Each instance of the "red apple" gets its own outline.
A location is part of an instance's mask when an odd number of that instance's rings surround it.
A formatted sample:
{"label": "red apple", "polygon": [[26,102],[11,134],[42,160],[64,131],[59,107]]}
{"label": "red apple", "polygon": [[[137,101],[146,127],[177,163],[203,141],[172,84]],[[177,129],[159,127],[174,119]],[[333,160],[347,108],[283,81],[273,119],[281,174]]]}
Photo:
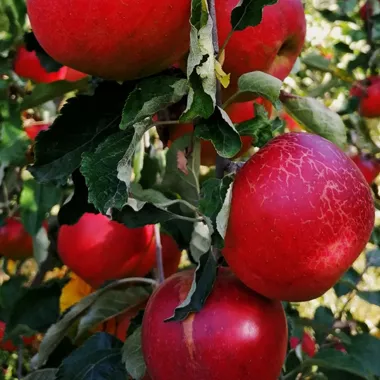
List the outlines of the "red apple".
{"label": "red apple", "polygon": [[[227,107],[226,111],[233,123],[239,123],[251,119],[255,116],[253,101],[248,102],[240,103],[233,103]],[[201,164],[207,166],[215,165],[216,157],[216,151],[213,145],[210,141],[202,140],[201,145]],[[171,142],[184,135],[193,131],[193,124],[189,123],[187,124],[180,124],[169,128],[169,135],[170,140],[168,145],[170,148]],[[242,147],[239,153],[234,158],[239,157],[248,151],[252,145],[252,137],[244,136],[241,137],[242,143]],[[265,108],[270,116],[272,112],[272,104],[266,99],[259,98],[254,101],[265,106]]]}
{"label": "red apple", "polygon": [[[126,277],[139,276],[144,276],[153,268],[155,260],[155,249],[154,226],[148,225],[141,228],[130,229],[121,224],[110,220],[105,215],[85,213],[75,225],[63,225],[60,229],[58,235],[58,252],[64,264],[91,286],[97,288],[107,281]],[[149,257],[150,265],[146,265],[146,261]],[[143,272],[141,266],[143,261],[145,266]]]}
{"label": "red apple", "polygon": [[[244,379],[253,378],[263,380],[276,380],[280,374],[286,352],[287,342],[287,326],[284,312],[280,302],[267,299],[246,288],[228,269],[220,268],[214,287],[201,312],[189,316],[182,322],[164,322],[164,320],[172,316],[175,308],[185,299],[192,283],[193,271],[180,272],[167,279],[155,292],[150,299],[144,314],[142,329],[142,348],[148,372],[153,380],[190,380],[194,379],[205,380]],[[168,366],[166,358],[174,358]]]}
{"label": "red apple", "polygon": [[48,72],[44,69],[39,60],[35,52],[36,51],[29,52],[23,47],[18,48],[14,62],[14,70],[17,75],[24,78],[29,79],[37,83],[48,83],[60,80],[63,80],[66,74],[66,68],[62,67],[62,68],[55,72]]}
{"label": "red apple", "polygon": [[[231,83],[222,96],[226,99],[235,93],[237,89],[237,80],[242,74],[253,71],[261,71],[266,72],[282,80],[289,75],[303,47],[306,31],[306,23],[303,5],[301,0],[279,0],[276,4],[264,7],[262,23],[255,27],[249,27],[242,31],[234,32],[226,48],[223,68],[226,73],[231,73]],[[230,17],[232,9],[238,4],[239,0],[217,0],[216,5],[217,22],[220,45],[226,40],[231,30]]]}
{"label": "red apple", "polygon": [[[365,1],[367,2],[360,8],[359,12],[360,18],[364,21],[366,21],[373,16],[373,11],[371,3],[369,1]],[[380,0],[379,1],[380,3]]]}
{"label": "red apple", "polygon": [[34,123],[24,127],[24,129],[30,140],[34,141],[39,133],[40,132],[44,130],[47,130],[50,126],[50,124],[45,122],[36,122]]}
{"label": "red apple", "polygon": [[363,117],[370,118],[375,118],[380,117],[380,76],[372,76],[354,85],[350,91],[350,95],[360,98],[359,108],[359,112]]}
{"label": "red apple", "polygon": [[364,176],[368,184],[372,184],[373,182],[380,172],[380,161],[375,158],[369,155],[361,154],[360,154],[353,157],[352,158],[352,159],[358,167]]}
{"label": "red apple", "polygon": [[286,112],[282,112],[280,116],[284,120],[289,131],[294,132],[298,132],[302,131],[302,127],[287,113]]}
{"label": "red apple", "polygon": [[132,0],[117,1],[91,0],[91,2],[84,0],[27,0],[28,14],[36,37],[46,52],[59,62],[82,72],[109,79],[122,80],[128,80],[146,76],[160,71],[169,67],[176,62],[188,51],[190,28],[189,21],[191,5],[189,0],[162,0],[158,2],[154,0],[147,0],[143,2]]}
{"label": "red apple", "polygon": [[332,143],[317,135],[305,133],[287,133],[273,139],[249,160],[237,174],[233,185],[231,207],[225,239],[224,257],[237,276],[248,286],[268,298],[291,301],[306,301],[320,296],[336,283],[352,264],[366,245],[374,224],[374,206],[370,189],[359,169],[348,156]]}
{"label": "red apple", "polygon": [[[0,255],[4,256],[10,259],[19,260],[26,259],[33,256],[33,244],[32,237],[25,229],[23,225],[20,220],[14,217],[6,218],[4,225],[0,227]],[[47,225],[48,224],[44,223],[44,228],[47,229]]]}
{"label": "red apple", "polygon": [[[6,325],[3,321],[0,321],[0,349],[5,351],[12,352],[13,352],[17,350],[17,346],[15,346],[11,340],[3,341],[4,333],[5,333]],[[35,337],[24,337],[22,338],[23,344],[24,346],[28,346],[32,345],[35,339]]]}
{"label": "red apple", "polygon": [[301,340],[297,337],[291,337],[290,340],[290,346],[293,350],[294,349],[301,343],[302,351],[308,355],[309,357],[313,357],[316,353],[316,345],[315,341],[312,336],[309,333],[305,332],[304,333],[302,337],[302,343]]}
{"label": "red apple", "polygon": [[64,79],[67,81],[71,82],[75,82],[85,78],[86,77],[88,77],[88,75],[73,69],[68,67],[66,67],[66,74]]}

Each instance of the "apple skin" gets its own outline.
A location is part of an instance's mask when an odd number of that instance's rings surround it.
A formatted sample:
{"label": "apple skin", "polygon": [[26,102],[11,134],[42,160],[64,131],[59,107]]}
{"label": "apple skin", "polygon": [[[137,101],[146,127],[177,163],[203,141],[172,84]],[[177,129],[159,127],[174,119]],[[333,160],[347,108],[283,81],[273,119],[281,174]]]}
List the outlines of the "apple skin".
{"label": "apple skin", "polygon": [[371,76],[353,86],[350,92],[350,95],[360,98],[359,108],[359,112],[361,116],[368,118],[376,118],[380,117],[380,76]]}
{"label": "apple skin", "polygon": [[[234,32],[226,47],[223,68],[226,73],[231,73],[231,79],[230,86],[222,91],[225,100],[237,92],[237,79],[245,73],[253,71],[263,71],[283,80],[289,75],[302,49],[306,33],[306,24],[304,8],[301,0],[279,0],[276,4],[264,7],[262,21],[257,27],[249,27],[241,31]],[[221,47],[232,28],[230,21],[231,10],[237,5],[238,0],[216,0],[216,11],[219,41]],[[248,97],[241,97],[240,101],[246,101]]]}
{"label": "apple skin", "polygon": [[[25,229],[21,221],[13,217],[9,217],[11,218],[6,218],[4,225],[0,227],[0,255],[15,260],[21,260],[29,258],[33,256],[33,242],[32,237]],[[43,225],[47,231],[47,224],[45,221]]]}
{"label": "apple skin", "polygon": [[27,51],[25,47],[19,47],[16,53],[13,69],[17,75],[24,78],[29,79],[37,83],[49,83],[60,80],[63,80],[66,74],[66,68],[64,67],[55,72],[48,72],[44,69],[39,60],[34,50],[31,52]]}
{"label": "apple skin", "polygon": [[85,78],[89,76],[88,75],[84,73],[80,72],[69,67],[66,67],[66,74],[64,79],[67,81],[71,82],[75,82]]}
{"label": "apple skin", "polygon": [[[18,347],[14,345],[12,341],[11,340],[3,341],[4,333],[5,335],[6,324],[2,321],[0,321],[0,350],[8,351],[9,352],[13,352],[17,351]],[[34,336],[30,337],[23,337],[22,339],[24,347],[25,346],[31,346],[35,340]]]}
{"label": "apple skin", "polygon": [[[373,11],[371,3],[369,1],[365,1],[367,2],[360,8],[359,13],[361,19],[366,22],[368,17],[372,17],[373,13]],[[379,1],[380,3],[380,0]]]}
{"label": "apple skin", "polygon": [[223,254],[231,269],[248,287],[269,298],[290,301],[304,301],[317,298],[333,286],[352,264],[366,245],[374,224],[374,206],[370,188],[358,168],[348,156],[332,143],[319,136],[306,133],[287,133],[273,139],[249,160],[237,174],[233,185],[231,206]]}
{"label": "apple skin", "polygon": [[376,178],[380,172],[380,161],[373,157],[364,154],[360,154],[353,157],[351,158],[360,170],[369,185],[371,185]]}
{"label": "apple skin", "polygon": [[293,350],[294,349],[301,343],[302,351],[308,355],[310,357],[311,357],[315,356],[316,352],[316,344],[314,339],[309,333],[305,332],[304,331],[302,338],[302,343],[298,337],[291,337],[290,340],[290,346]]}
{"label": "apple skin", "polygon": [[[121,224],[110,220],[105,215],[85,213],[75,225],[62,225],[59,231],[57,244],[58,252],[64,264],[85,281],[94,288],[98,288],[107,281],[126,277],[139,276],[144,276],[153,268],[155,260],[155,249],[154,226],[148,225],[141,228],[130,229]],[[139,266],[149,257],[150,263],[143,272]]]}
{"label": "apple skin", "polygon": [[36,122],[36,123],[29,125],[26,127],[24,127],[24,129],[30,140],[35,141],[36,138],[38,134],[42,131],[46,130],[51,126],[49,125],[51,124],[47,123]]}
{"label": "apple skin", "polygon": [[288,113],[284,112],[282,112],[280,116],[284,120],[289,131],[294,132],[299,132],[303,130],[303,129]]}
{"label": "apple skin", "polygon": [[[253,101],[247,101],[249,102],[237,103],[233,103],[226,108],[226,111],[233,123],[240,123],[246,121],[255,117],[254,106]],[[216,157],[217,153],[212,143],[206,140],[201,140],[201,164],[207,166],[215,165]],[[168,146],[171,147],[171,142],[184,135],[193,132],[193,123],[188,123],[186,124],[181,124],[169,127],[169,140]],[[240,151],[233,159],[236,159],[248,151],[252,145],[253,137],[243,136],[241,137],[242,147]],[[272,112],[272,105],[267,99],[259,98],[255,100],[255,102],[264,106],[270,118]]]}
{"label": "apple skin", "polygon": [[[190,315],[185,321],[164,323],[164,320],[172,316],[175,308],[185,299],[192,283],[194,271],[186,271],[175,274],[165,281],[152,295],[145,311],[142,328],[142,348],[149,375],[155,380],[226,380],[232,379],[241,380],[253,377],[262,380],[276,380],[280,374],[287,348],[287,326],[284,312],[280,302],[267,299],[248,289],[227,268],[220,268],[214,287],[201,311]],[[175,358],[168,366],[167,358]]]}
{"label": "apple skin", "polygon": [[[120,80],[129,80],[143,77],[156,73],[169,67],[185,55],[189,47],[190,23],[190,0],[162,0],[158,2],[154,0],[147,0],[143,2],[132,0],[117,1],[91,0],[75,0],[27,0],[27,9],[32,27],[37,39],[46,52],[59,62],[72,68],[85,73],[109,79]],[[144,17],[153,14],[154,18]]]}

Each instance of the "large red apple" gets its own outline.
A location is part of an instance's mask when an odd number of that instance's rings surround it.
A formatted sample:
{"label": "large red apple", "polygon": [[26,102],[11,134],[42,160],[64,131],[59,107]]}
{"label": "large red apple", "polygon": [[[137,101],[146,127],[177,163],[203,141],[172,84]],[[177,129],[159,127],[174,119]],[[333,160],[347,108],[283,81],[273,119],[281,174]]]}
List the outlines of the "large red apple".
{"label": "large red apple", "polygon": [[[287,344],[287,328],[285,315],[280,302],[267,299],[248,289],[227,269],[221,267],[212,292],[200,312],[189,316],[182,322],[164,322],[164,320],[172,316],[175,309],[185,298],[192,285],[193,271],[180,272],[167,279],[155,292],[149,300],[144,316],[142,328],[142,343],[143,353],[149,374],[155,380],[226,380],[234,379],[238,380],[249,379],[274,380],[278,378],[285,357]],[[167,358],[174,358],[168,366]]]}
{"label": "large red apple", "polygon": [[[255,115],[253,101],[241,103],[233,103],[225,109],[233,123],[240,123],[252,119]],[[215,165],[216,157],[216,151],[213,145],[210,141],[202,140],[201,145],[201,164],[207,166]],[[169,127],[169,141],[168,145],[170,148],[171,142],[184,135],[193,131],[193,124],[189,123],[185,124],[181,124]],[[234,158],[239,157],[248,151],[252,145],[252,137],[246,136],[241,137],[242,143],[242,147],[239,153]],[[272,105],[268,100],[261,98],[255,100],[255,102],[263,105],[270,116],[272,112]]]}
{"label": "large red apple", "polygon": [[48,83],[60,80],[63,80],[66,74],[66,68],[62,67],[62,68],[55,72],[47,72],[40,62],[35,52],[35,51],[30,52],[23,47],[19,47],[17,51],[13,66],[15,73],[19,76],[24,78],[29,79],[37,83]]}
{"label": "large red apple", "polygon": [[372,76],[354,85],[351,90],[350,93],[351,96],[355,96],[359,98],[359,112],[363,117],[370,118],[375,118],[380,117],[380,76]]}
{"label": "large red apple", "polygon": [[[247,379],[274,380],[278,378],[285,357],[287,344],[287,326],[284,312],[280,302],[264,298],[246,287],[227,269],[221,268],[212,291],[201,311],[188,317],[182,322],[164,322],[164,320],[172,316],[175,308],[184,300],[191,286],[194,272],[188,271],[177,273],[165,281],[151,297],[145,310],[142,328],[142,348],[149,375],[155,380],[212,380]],[[175,358],[168,366],[166,358]]]}
{"label": "large red apple", "polygon": [[352,158],[352,159],[358,167],[364,176],[368,184],[372,184],[373,182],[380,172],[380,161],[373,157],[368,155],[363,154],[359,154],[353,157]]}
{"label": "large red apple", "polygon": [[[3,341],[4,333],[5,335],[6,324],[2,321],[0,321],[0,349],[5,351],[12,352],[16,351],[17,350],[17,346],[15,346],[11,340]],[[28,346],[32,345],[35,340],[35,337],[24,337],[22,338],[23,344],[24,346]]]}
{"label": "large red apple", "polygon": [[[23,225],[19,219],[12,217],[5,219],[4,225],[0,227],[0,255],[4,256],[10,259],[19,260],[26,259],[33,256],[33,242],[32,237],[25,229]],[[47,225],[48,224],[44,223],[44,228],[47,229]]]}
{"label": "large red apple", "polygon": [[[110,220],[105,215],[85,213],[75,225],[63,225],[60,229],[58,235],[58,252],[64,264],[85,281],[93,287],[97,288],[107,281],[127,277],[146,275],[152,268],[155,262],[155,249],[154,226],[150,225],[140,228],[130,229],[121,224]],[[140,266],[148,257],[151,262],[142,273]]]}
{"label": "large red apple", "polygon": [[[242,31],[234,32],[225,50],[225,61],[223,67],[226,73],[231,73],[231,84],[224,92],[224,99],[236,93],[238,78],[245,73],[253,71],[261,71],[266,72],[282,80],[289,75],[303,47],[306,31],[306,25],[304,9],[301,0],[279,0],[276,4],[264,7],[262,23],[255,27],[249,27]],[[220,46],[226,40],[231,30],[230,17],[232,9],[238,4],[239,0],[216,0],[216,6],[217,23]]]}
{"label": "large red apple", "polygon": [[233,271],[246,285],[265,296],[274,299],[293,301],[304,301],[318,297],[333,286],[359,255],[368,241],[374,222],[374,207],[370,189],[363,176],[351,159],[332,143],[319,136],[306,133],[289,133],[277,137],[272,140],[249,160],[237,174],[233,187],[230,214],[225,239],[224,256]]}
{"label": "large red apple", "polygon": [[124,80],[147,76],[167,68],[176,62],[188,51],[190,28],[189,20],[191,7],[189,0],[146,0],[142,2],[134,0],[115,1],[93,0],[27,0],[28,13],[34,33],[39,42],[46,51],[50,55],[59,62],[82,72],[110,79]]}

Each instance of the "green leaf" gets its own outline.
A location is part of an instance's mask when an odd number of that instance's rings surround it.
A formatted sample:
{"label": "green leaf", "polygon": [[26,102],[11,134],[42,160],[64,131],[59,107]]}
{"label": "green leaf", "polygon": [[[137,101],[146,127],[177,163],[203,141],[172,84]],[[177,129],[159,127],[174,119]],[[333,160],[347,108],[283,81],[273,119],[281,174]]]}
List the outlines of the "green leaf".
{"label": "green leaf", "polygon": [[139,380],[143,378],[146,372],[146,366],[143,355],[142,351],[141,340],[141,327],[139,327],[129,336],[124,344],[122,352],[122,359],[127,371],[133,379]]}
{"label": "green leaf", "polygon": [[380,306],[380,291],[358,291],[357,294],[360,298],[371,304],[375,305]]}
{"label": "green leaf", "polygon": [[183,321],[191,313],[200,312],[207,298],[211,293],[217,274],[218,266],[211,252],[208,252],[200,257],[199,263],[194,275],[192,286],[186,298],[175,310],[173,316],[165,320],[165,322],[178,321]]}
{"label": "green leaf", "polygon": [[258,71],[255,71],[244,74],[239,78],[238,83],[239,93],[247,93],[247,92],[255,94],[256,96],[263,97],[269,100],[277,109],[281,109],[281,104],[278,99],[279,99],[280,92],[282,85],[282,81],[266,73]]}
{"label": "green leaf", "polygon": [[20,129],[20,127],[15,125],[9,121],[6,120],[1,122],[0,155],[0,162],[3,163],[19,165],[24,165],[26,160],[25,159],[25,155],[30,142],[24,130]]}
{"label": "green leaf", "polygon": [[320,350],[313,358],[307,360],[307,364],[316,365],[321,368],[334,369],[340,370],[357,375],[365,379],[369,379],[369,374],[365,365],[353,355],[348,355],[342,352],[332,348]]}
{"label": "green leaf", "polygon": [[17,275],[12,277],[7,281],[3,282],[0,288],[0,320],[7,323],[10,317],[11,312],[14,305],[17,301],[19,299],[26,293],[27,289],[25,286],[25,282],[27,281],[27,277]]}
{"label": "green leaf", "polygon": [[87,331],[105,321],[120,314],[130,308],[148,299],[149,293],[144,287],[132,287],[127,289],[117,290],[112,290],[99,296],[95,302],[90,307],[85,315],[80,320],[76,339],[79,339]]}
{"label": "green leaf", "polygon": [[[26,333],[31,331],[44,333],[51,325],[57,321],[60,313],[59,300],[63,286],[67,283],[67,280],[51,280],[37,287],[28,288],[15,303],[12,308],[6,328],[6,336],[11,338],[18,335],[25,328]],[[29,311],[26,314],[25,310]]]}
{"label": "green leaf", "polygon": [[356,286],[359,281],[361,276],[360,275],[355,269],[351,267],[342,277],[339,281],[334,287],[337,297],[341,297],[341,296],[345,295],[355,289],[356,289]]}
{"label": "green leaf", "polygon": [[214,146],[218,154],[223,157],[231,158],[237,154],[240,150],[242,145],[240,137],[234,125],[227,114],[223,109],[216,107],[213,115],[209,118],[205,120],[201,120],[195,127],[195,136],[206,140],[210,140]]}
{"label": "green leaf", "polygon": [[157,113],[157,112],[166,108],[170,105],[178,102],[185,96],[188,90],[187,82],[185,79],[181,79],[171,76],[158,76],[141,80],[136,87],[128,97],[124,107],[120,128],[124,130],[138,122],[143,121],[146,117],[150,117]]}
{"label": "green leaf", "polygon": [[298,122],[304,126],[307,131],[315,133],[331,141],[343,149],[347,142],[346,128],[342,120],[337,114],[326,107],[318,100],[311,98],[290,95],[284,97],[281,99],[289,114]]}
{"label": "green leaf", "polygon": [[368,251],[366,254],[367,265],[369,266],[376,267],[380,267],[380,251],[379,249],[375,249],[375,250]]}
{"label": "green leaf", "polygon": [[242,122],[236,128],[240,135],[241,136],[249,136],[253,138],[253,145],[259,147],[264,146],[267,142],[273,138],[273,133],[277,128],[282,127],[282,123],[278,125],[280,119],[269,120],[268,115],[265,109],[262,105],[255,104],[255,118]]}
{"label": "green leaf", "polygon": [[192,0],[192,6],[190,24],[191,24],[190,41],[190,51],[187,62],[187,76],[190,86],[190,90],[188,96],[187,108],[181,117],[181,121],[188,122],[199,116],[206,119],[213,114],[216,102],[215,94],[216,92],[216,82],[214,56],[214,51],[212,37],[212,20],[208,9],[207,0]]}
{"label": "green leaf", "polygon": [[54,205],[58,204],[61,196],[61,189],[51,185],[38,184],[33,178],[24,182],[22,191],[20,197],[20,205],[22,222],[25,228],[32,236],[36,235],[42,226],[42,223],[46,218],[51,209]]}
{"label": "green leaf", "polygon": [[302,57],[302,61],[305,65],[314,70],[319,70],[325,72],[330,72],[331,70],[330,66],[331,64],[330,60],[315,52],[312,52]]}
{"label": "green leaf", "polygon": [[323,343],[326,338],[326,329],[332,329],[335,320],[334,316],[330,308],[323,306],[321,306],[317,308],[317,309],[314,316],[314,320],[318,326],[319,325],[323,326],[323,328],[321,329],[317,328],[313,329],[315,330],[315,337],[317,342],[321,344]]}
{"label": "green leaf", "polygon": [[72,82],[62,80],[56,81],[49,83],[45,83],[37,84],[29,95],[26,95],[21,105],[21,110],[26,110],[30,108],[34,108],[42,104],[61,96],[65,95],[66,93],[78,90],[85,91],[88,87],[88,80],[89,79],[85,78],[78,81]]}
{"label": "green leaf", "polygon": [[125,380],[127,375],[122,362],[121,350],[122,344],[118,339],[106,333],[97,333],[91,337],[80,347],[69,356],[64,359],[57,373],[57,380],[65,380],[69,379],[76,380],[87,380],[91,379],[104,380]]}
{"label": "green leaf", "polygon": [[240,31],[250,26],[254,27],[260,24],[262,20],[263,8],[268,5],[276,4],[278,0],[240,0],[236,7],[232,10],[231,17],[231,23],[233,30]]}
{"label": "green leaf", "polygon": [[61,114],[47,131],[41,132],[36,139],[35,150],[35,164],[29,169],[37,180],[42,183],[52,182],[64,185],[68,176],[79,167],[83,153],[92,151],[107,137],[118,130],[123,106],[129,89],[114,82],[106,82],[98,86],[94,96],[82,95],[69,99],[62,109]]}
{"label": "green leaf", "polygon": [[109,208],[114,208],[121,209],[128,198],[128,191],[132,174],[132,161],[136,146],[143,136],[145,132],[151,128],[151,122],[142,122],[134,125],[134,128],[130,128],[110,136],[96,148],[95,152],[85,153],[82,160],[81,171],[85,178],[89,193],[89,201],[101,212],[106,213]]}
{"label": "green leaf", "polygon": [[[198,205],[200,188],[199,183],[200,157],[200,142],[196,141],[192,142],[192,137],[189,135],[185,135],[180,138],[175,140],[168,151],[166,157],[166,169],[162,185],[162,189],[167,189],[179,195],[183,199],[195,205]],[[187,174],[186,174],[178,168],[178,154],[181,152],[186,152],[191,145],[192,147],[192,151],[190,155],[187,155],[187,166],[186,164]]]}
{"label": "green leaf", "polygon": [[58,371],[58,369],[56,368],[47,368],[49,369],[44,369],[33,372],[26,376],[23,380],[56,380],[56,375]]}

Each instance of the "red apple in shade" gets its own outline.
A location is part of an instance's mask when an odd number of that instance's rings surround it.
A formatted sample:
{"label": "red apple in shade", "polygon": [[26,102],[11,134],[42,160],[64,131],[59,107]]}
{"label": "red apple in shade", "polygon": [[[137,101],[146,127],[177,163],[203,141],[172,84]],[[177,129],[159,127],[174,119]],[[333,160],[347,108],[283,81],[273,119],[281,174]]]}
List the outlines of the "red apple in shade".
{"label": "red apple in shade", "polygon": [[363,154],[359,154],[353,157],[352,158],[352,159],[360,170],[365,178],[368,184],[372,184],[380,172],[380,160],[379,160],[375,158],[370,155]]}
{"label": "red apple in shade", "polygon": [[24,47],[18,48],[14,62],[14,70],[17,75],[26,79],[29,79],[37,83],[48,83],[60,80],[63,80],[66,74],[66,68],[62,67],[62,68],[55,72],[48,72],[41,64],[35,52],[35,51],[30,52]]}
{"label": "red apple in shade", "polygon": [[[128,80],[146,76],[163,70],[175,63],[188,51],[190,28],[189,20],[191,6],[189,0],[162,0],[158,2],[154,0],[147,0],[143,2],[128,0],[113,2],[101,0],[94,0],[90,2],[83,0],[27,0],[27,8],[32,27],[37,39],[46,52],[59,62],[79,71],[108,79],[123,80]],[[154,15],[154,17],[142,17],[142,15]]]}
{"label": "red apple in shade", "polygon": [[[3,338],[5,333],[6,325],[3,321],[0,321],[0,350],[8,351],[9,352],[13,352],[17,350],[17,346],[15,346],[11,340],[4,341]],[[35,340],[35,337],[24,337],[22,338],[23,344],[24,346],[28,346],[32,345]]]}
{"label": "red apple in shade", "polygon": [[302,131],[303,128],[287,113],[286,112],[282,112],[280,116],[285,122],[286,123],[286,127],[289,131],[294,132],[298,132]]}
{"label": "red apple in shade", "polygon": [[317,135],[305,133],[287,133],[273,139],[249,160],[237,174],[233,185],[231,206],[223,254],[230,267],[246,285],[268,298],[291,301],[306,301],[320,296],[336,283],[352,264],[366,245],[374,224],[374,206],[370,189],[363,176],[352,160],[334,144]]}
{"label": "red apple in shade", "polygon": [[66,68],[66,73],[64,79],[67,81],[71,82],[75,82],[85,78],[89,76],[88,75],[84,73],[78,71],[68,67],[64,67]]}
{"label": "red apple in shade", "polygon": [[[360,8],[359,12],[360,18],[364,21],[366,21],[373,16],[373,9],[371,4],[370,1],[367,0],[364,5]],[[379,1],[380,3],[380,0]]]}
{"label": "red apple in shade", "polygon": [[[251,119],[255,116],[253,100],[248,102],[240,103],[233,103],[225,109],[233,123],[239,123]],[[207,166],[215,165],[216,157],[216,151],[213,145],[210,141],[202,140],[201,143],[201,164]],[[188,123],[186,124],[180,124],[175,126],[169,127],[169,141],[168,145],[170,148],[171,142],[184,135],[193,131],[193,124]],[[242,143],[242,147],[239,153],[233,158],[238,158],[249,150],[252,145],[252,137],[244,136],[241,137]],[[272,105],[268,100],[261,98],[255,100],[255,102],[264,106],[270,117],[272,112]]]}
{"label": "red apple in shade", "polygon": [[[212,291],[201,311],[190,315],[182,322],[164,322],[164,320],[172,316],[175,308],[185,299],[191,287],[194,271],[188,271],[177,273],[165,281],[150,298],[144,315],[142,329],[142,343],[143,353],[149,375],[155,380],[210,380],[245,379],[276,380],[280,374],[287,348],[287,326],[284,312],[280,302],[264,298],[246,287],[227,269],[221,267]],[[168,366],[167,358],[175,358]]]}
{"label": "red apple in shade", "polygon": [[350,91],[350,95],[354,96],[359,98],[359,112],[363,117],[370,118],[375,118],[380,117],[380,76],[372,76],[368,78],[355,84]]}
{"label": "red apple in shade", "polygon": [[[153,268],[155,261],[155,247],[154,226],[148,225],[141,228],[130,229],[121,224],[110,220],[105,215],[85,213],[75,225],[62,225],[58,234],[58,252],[64,264],[91,286],[97,288],[109,280],[135,276],[144,276]],[[144,263],[144,269],[140,266]],[[150,262],[148,266],[146,260]]]}
{"label": "red apple in shade", "polygon": [[[29,258],[33,256],[33,244],[32,237],[25,229],[21,221],[14,217],[10,217],[5,220],[4,225],[0,227],[0,255],[4,256],[10,259],[16,260],[20,260]],[[47,231],[47,223],[44,223],[44,227]]]}
{"label": "red apple in shade", "polygon": [[302,341],[297,337],[291,337],[290,340],[290,346],[293,350],[294,349],[300,344],[301,344],[302,351],[308,355],[309,357],[313,357],[316,353],[316,344],[314,338],[309,334],[310,333],[304,332],[302,337]]}
{"label": "red apple in shade", "polygon": [[50,124],[45,122],[36,122],[32,124],[27,125],[29,126],[24,126],[24,129],[30,140],[34,141],[39,133],[40,132],[49,128]]}
{"label": "red apple in shade", "polygon": [[[264,7],[262,21],[257,27],[249,27],[241,31],[234,32],[226,47],[223,68],[226,73],[231,73],[231,82],[229,87],[224,90],[223,96],[225,100],[236,92],[238,78],[245,73],[253,71],[261,71],[266,72],[282,80],[289,75],[303,47],[306,31],[306,23],[303,5],[301,0],[279,0],[276,4]],[[232,9],[238,4],[239,0],[216,0],[216,6],[217,26],[220,45],[227,39],[232,27],[230,21]]]}

